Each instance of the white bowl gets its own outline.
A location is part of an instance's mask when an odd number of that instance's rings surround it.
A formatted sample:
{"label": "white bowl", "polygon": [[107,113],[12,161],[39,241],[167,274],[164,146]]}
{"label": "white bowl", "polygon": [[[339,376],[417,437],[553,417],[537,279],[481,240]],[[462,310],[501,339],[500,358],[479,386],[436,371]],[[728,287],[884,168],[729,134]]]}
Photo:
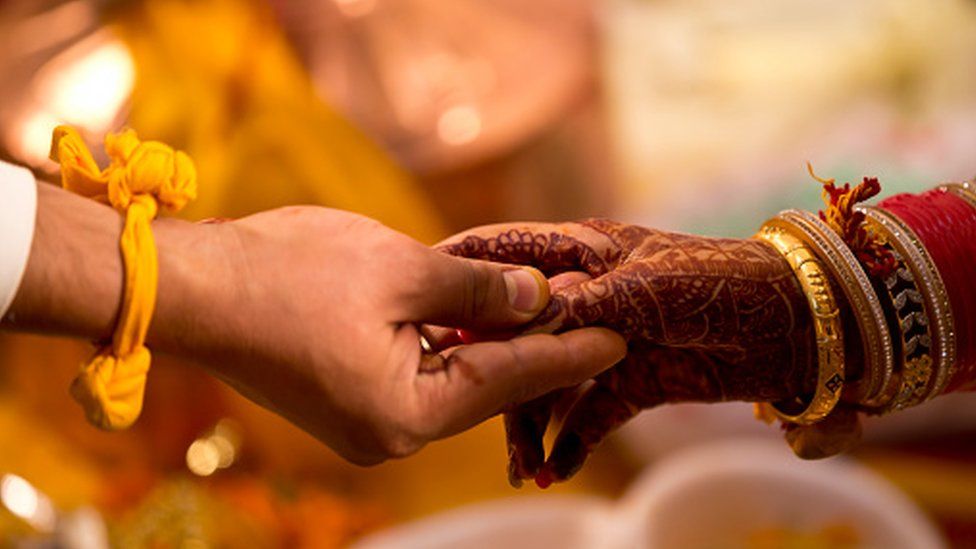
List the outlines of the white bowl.
{"label": "white bowl", "polygon": [[741,439],[700,446],[675,454],[640,477],[620,503],[618,521],[623,528],[617,531],[618,547],[669,548],[744,547],[757,532],[774,528],[812,535],[829,525],[843,525],[855,531],[859,547],[900,548],[937,548],[946,546],[931,522],[904,494],[863,466],[843,458],[812,462],[797,459],[783,442]]}
{"label": "white bowl", "polygon": [[639,477],[618,503],[598,498],[554,495],[505,499],[460,508],[375,534],[353,546],[357,549],[633,549],[743,548],[756,532],[774,529],[815,536],[827,525],[842,525],[855,533],[859,547],[928,549],[946,546],[925,515],[892,485],[857,463],[841,458],[807,463],[795,457],[784,442],[759,439],[733,439],[699,446],[673,454]]}
{"label": "white bowl", "polygon": [[369,536],[354,545],[354,549],[539,549],[543,548],[582,549],[593,547],[589,537],[594,530],[592,523],[600,520],[610,506],[606,500],[577,496],[540,496],[504,499],[465,507],[440,514]]}

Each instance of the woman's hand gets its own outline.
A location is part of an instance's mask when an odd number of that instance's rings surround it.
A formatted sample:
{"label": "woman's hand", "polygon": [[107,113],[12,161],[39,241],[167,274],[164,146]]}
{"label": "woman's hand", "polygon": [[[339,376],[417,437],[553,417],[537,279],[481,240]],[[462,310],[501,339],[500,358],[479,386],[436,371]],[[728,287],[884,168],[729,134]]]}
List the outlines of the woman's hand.
{"label": "woman's hand", "polygon": [[[591,325],[607,326],[627,337],[629,353],[617,366],[597,376],[591,385],[574,390],[551,393],[506,414],[510,454],[510,480],[518,486],[522,479],[535,478],[540,485],[567,479],[579,469],[592,448],[610,432],[640,410],[671,401],[775,401],[807,393],[816,371],[811,320],[805,297],[788,264],[773,248],[758,240],[719,239],[664,232],[603,220],[590,220],[579,223],[482,226],[445,241],[441,249],[459,256],[535,266],[550,276],[569,271],[584,271],[588,276],[555,292],[547,308],[531,325],[530,332],[555,332]],[[573,401],[547,461],[541,439],[558,401]]]}

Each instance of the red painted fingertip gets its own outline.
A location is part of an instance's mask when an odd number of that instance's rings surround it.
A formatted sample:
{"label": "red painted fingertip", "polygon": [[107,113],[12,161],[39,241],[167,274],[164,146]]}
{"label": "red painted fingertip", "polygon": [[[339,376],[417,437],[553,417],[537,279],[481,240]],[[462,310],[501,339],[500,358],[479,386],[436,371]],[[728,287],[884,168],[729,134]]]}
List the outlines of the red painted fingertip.
{"label": "red painted fingertip", "polygon": [[456,332],[458,337],[462,343],[467,344],[471,344],[479,341],[479,338],[473,333],[463,329],[457,329]]}
{"label": "red painted fingertip", "polygon": [[534,479],[537,486],[541,489],[546,489],[552,484],[553,480],[551,473],[547,469],[543,468]]}

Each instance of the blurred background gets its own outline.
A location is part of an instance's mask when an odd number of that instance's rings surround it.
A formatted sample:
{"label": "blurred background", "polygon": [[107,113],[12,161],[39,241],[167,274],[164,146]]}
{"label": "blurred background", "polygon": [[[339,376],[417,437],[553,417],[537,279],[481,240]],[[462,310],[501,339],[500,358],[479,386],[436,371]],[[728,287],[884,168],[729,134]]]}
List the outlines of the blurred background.
{"label": "blurred background", "polygon": [[[803,168],[810,160],[821,175],[856,181],[863,175],[879,176],[886,194],[972,177],[976,169],[976,3],[971,0],[681,0],[219,0],[45,1],[0,1],[0,158],[29,166],[42,178],[56,176],[47,154],[53,126],[74,123],[97,146],[106,132],[125,125],[189,152],[200,168],[200,198],[185,211],[186,218],[235,217],[287,204],[310,203],[358,211],[429,243],[472,225],[510,220],[562,220],[602,215],[661,228],[746,237],[767,217],[786,207],[817,208],[820,193]],[[867,424],[867,442],[851,457],[813,465],[761,448],[763,438],[781,445],[777,430],[754,422],[748,405],[677,406],[645,413],[599,449],[576,479],[546,492],[508,487],[502,427],[496,419],[407,459],[366,470],[347,465],[317,442],[191,366],[160,356],[153,364],[143,417],[129,432],[106,434],[90,428],[66,391],[78,365],[90,352],[86,343],[0,333],[0,546],[133,547],[341,547],[357,541],[375,547],[473,547],[533,516],[532,525],[509,546],[690,546],[685,542],[653,540],[638,525],[661,519],[659,508],[702,507],[660,488],[660,478],[699,478],[718,467],[688,452],[722,439],[722,463],[759,462],[788,469],[768,492],[756,491],[749,508],[776,507],[748,530],[729,533],[707,513],[694,529],[716,536],[710,546],[882,546],[868,524],[907,529],[901,540],[976,546],[976,399],[959,394]],[[845,477],[862,490],[825,494],[826,502],[851,498],[849,518],[814,513],[808,480]],[[738,502],[744,491],[730,488],[702,499]],[[730,479],[755,474],[733,469]]]}

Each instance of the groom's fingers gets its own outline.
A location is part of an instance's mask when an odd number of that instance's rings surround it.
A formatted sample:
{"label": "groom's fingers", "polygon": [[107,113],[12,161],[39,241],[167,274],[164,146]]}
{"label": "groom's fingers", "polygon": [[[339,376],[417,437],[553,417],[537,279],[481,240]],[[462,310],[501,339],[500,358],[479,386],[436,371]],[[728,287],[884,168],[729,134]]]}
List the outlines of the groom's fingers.
{"label": "groom's fingers", "polygon": [[[489,332],[483,332],[430,325],[423,325],[419,328],[422,335],[430,346],[429,351],[438,352],[458,345],[478,342],[507,340],[518,335],[524,330],[520,327],[516,327],[500,330],[493,330]],[[591,278],[587,273],[572,271],[554,276],[548,280],[551,293],[563,290],[571,286],[578,284]]]}
{"label": "groom's fingers", "polygon": [[427,439],[442,438],[460,432],[516,404],[530,400],[556,389],[575,385],[598,374],[618,361],[626,354],[626,345],[620,336],[609,330],[598,328],[586,328],[557,335],[539,334],[519,337],[509,341],[480,343],[459,347],[447,356],[425,355],[415,385],[419,397]]}
{"label": "groom's fingers", "polygon": [[549,297],[549,286],[542,273],[531,267],[517,266],[450,256],[430,250],[424,250],[426,260],[413,276],[407,277],[399,289],[397,302],[399,306],[395,320],[431,323],[438,325],[490,330],[519,326],[534,318],[545,305]]}

